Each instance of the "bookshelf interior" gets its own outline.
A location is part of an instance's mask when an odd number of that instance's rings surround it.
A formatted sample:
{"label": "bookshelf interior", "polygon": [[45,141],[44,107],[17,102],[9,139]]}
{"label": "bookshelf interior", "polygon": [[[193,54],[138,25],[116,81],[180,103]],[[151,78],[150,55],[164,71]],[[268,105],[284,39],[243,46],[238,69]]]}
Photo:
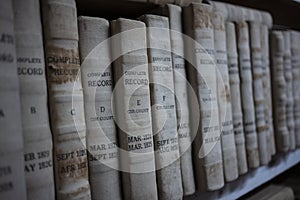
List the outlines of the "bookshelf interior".
{"label": "bookshelf interior", "polygon": [[[277,180],[285,176],[282,187],[297,186],[300,200],[300,182],[293,185],[285,185],[289,178],[300,179],[299,171],[294,177],[285,174],[300,167],[300,25],[300,0],[93,0],[22,0],[0,0],[0,74],[2,82],[0,89],[0,118],[8,121],[0,121],[0,161],[0,199],[41,199],[47,192],[49,200],[74,199],[154,199],[177,199],[190,200],[233,199],[246,198],[266,186],[277,184]],[[166,5],[169,1],[175,3],[159,8],[158,2]],[[178,7],[183,3],[192,4],[185,8]],[[181,80],[175,75],[181,71]],[[161,90],[155,84],[166,87]]]}
{"label": "bookshelf interior", "polygon": [[[187,200],[206,199],[236,199],[250,192],[296,165],[300,162],[300,149],[284,154],[284,153],[275,156],[269,164],[255,169],[249,169],[249,172],[241,176],[236,180],[225,185],[221,190],[210,192],[197,192],[192,195],[183,198]],[[103,0],[76,0],[78,15],[84,15],[96,17],[102,17],[111,20],[123,17],[134,19],[159,6],[154,4],[141,2],[118,0],[113,0],[109,1]],[[300,30],[300,25],[297,20],[300,18],[300,3],[293,1],[279,0],[275,1],[269,0],[222,0],[221,2],[233,4],[266,11],[272,15],[273,19],[273,25],[278,25],[281,27],[287,27],[291,29]]]}

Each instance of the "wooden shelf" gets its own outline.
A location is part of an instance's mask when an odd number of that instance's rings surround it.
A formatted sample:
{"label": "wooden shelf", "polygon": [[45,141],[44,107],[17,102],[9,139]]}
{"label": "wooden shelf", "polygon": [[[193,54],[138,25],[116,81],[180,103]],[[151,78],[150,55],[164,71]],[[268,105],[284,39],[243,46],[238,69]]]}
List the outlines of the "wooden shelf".
{"label": "wooden shelf", "polygon": [[259,168],[250,171],[246,174],[241,176],[235,181],[226,184],[224,188],[218,191],[212,192],[207,192],[203,193],[197,192],[196,194],[183,198],[187,200],[206,199],[204,200],[216,199],[229,200],[236,199],[242,196],[272,179],[282,173],[294,166],[300,162],[300,148],[292,152],[288,152],[287,154],[280,154],[274,157],[272,162],[268,165],[259,167]]}

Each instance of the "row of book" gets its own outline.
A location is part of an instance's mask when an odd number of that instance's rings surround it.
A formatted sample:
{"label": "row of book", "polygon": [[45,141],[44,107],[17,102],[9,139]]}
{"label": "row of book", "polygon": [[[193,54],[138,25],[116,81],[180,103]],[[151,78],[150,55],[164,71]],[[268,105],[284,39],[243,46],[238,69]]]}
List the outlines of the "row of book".
{"label": "row of book", "polygon": [[233,181],[250,170],[269,163],[276,152],[286,152],[300,146],[300,93],[297,89],[300,82],[300,34],[296,31],[278,30],[269,32],[273,20],[268,13],[216,2],[202,3],[193,3],[183,8],[170,4],[160,7],[136,19],[119,18],[110,22],[102,18],[82,16],[77,18],[76,0],[44,0],[40,2],[36,0],[0,0],[0,94],[0,124],[1,128],[0,151],[0,199],[181,199],[197,190],[210,191],[221,189],[227,182]]}

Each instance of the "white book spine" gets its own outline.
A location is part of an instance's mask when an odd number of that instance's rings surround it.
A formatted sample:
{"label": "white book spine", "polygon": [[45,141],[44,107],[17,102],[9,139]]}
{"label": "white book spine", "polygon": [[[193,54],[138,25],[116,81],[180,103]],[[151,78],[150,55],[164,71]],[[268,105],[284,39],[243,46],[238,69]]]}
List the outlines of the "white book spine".
{"label": "white book spine", "polygon": [[182,177],[183,195],[192,195],[195,191],[195,187],[194,174],[192,160],[190,117],[188,103],[188,85],[187,78],[186,74],[185,61],[183,57],[184,53],[184,43],[182,35],[182,21],[181,23],[182,8],[175,5],[169,4],[164,8],[168,9],[169,17],[169,25],[171,30],[170,34],[171,42],[173,67],[174,87],[176,99],[176,107],[178,138],[180,154],[181,173]]}
{"label": "white book spine", "polygon": [[226,37],[225,21],[220,11],[214,11],[214,14],[212,16],[212,21],[214,29],[214,38],[215,56],[215,60],[217,67],[217,78],[218,96],[219,118],[221,133],[221,140],[223,159],[223,164],[225,179],[227,181],[232,181],[238,178],[239,172],[238,173],[237,157],[234,132],[233,125],[232,112],[231,97],[229,79],[228,64],[227,60]]}
{"label": "white book spine", "polygon": [[119,164],[117,142],[117,134],[112,111],[112,106],[111,102],[113,86],[110,54],[109,31],[109,22],[103,18],[85,17],[83,16],[78,18],[79,40],[79,47],[82,65],[81,69],[84,98],[85,113],[87,130],[87,146],[89,159],[89,174],[92,198],[95,199],[121,199],[120,177],[118,172]]}
{"label": "white book spine", "polygon": [[139,21],[120,18],[120,19],[111,22],[112,33],[114,34],[112,41],[112,59],[115,60],[113,65],[114,81],[114,99],[117,123],[119,130],[119,137],[121,165],[123,189],[124,199],[129,199],[138,200],[142,199],[157,200],[157,191],[155,169],[155,161],[152,128],[149,81],[148,66],[148,60],[146,48],[146,33],[145,24]]}
{"label": "white book spine", "polygon": [[272,100],[271,85],[270,64],[269,35],[269,31],[267,26],[265,25],[261,25],[261,33],[262,49],[262,53],[263,73],[263,79],[264,93],[266,98],[265,113],[266,122],[268,127],[268,132],[270,153],[271,155],[275,155],[276,151],[275,142],[274,132],[273,123],[273,119]]}
{"label": "white book spine", "polygon": [[246,148],[248,164],[249,168],[254,168],[258,167],[260,163],[259,156],[257,136],[255,119],[255,115],[252,84],[251,64],[250,55],[249,33],[248,24],[243,21],[236,23],[237,31],[237,42],[239,58],[239,68],[241,84],[241,89],[242,105],[243,115],[244,129],[246,141]]}
{"label": "white book spine", "polygon": [[296,146],[300,148],[300,93],[299,89],[300,85],[300,32],[296,31],[292,31],[290,32],[291,42],[291,48],[292,62],[293,88],[294,108],[294,116],[295,130]]}
{"label": "white book spine", "polygon": [[271,42],[271,50],[272,72],[272,93],[273,97],[274,117],[274,121],[275,121],[274,125],[276,136],[276,142],[278,151],[288,151],[290,144],[290,140],[286,122],[286,84],[284,74],[284,68],[283,64],[284,60],[283,55],[284,57],[284,39],[282,31],[272,31]]}
{"label": "white book spine", "polygon": [[291,53],[291,45],[290,32],[286,31],[283,31],[284,43],[284,75],[286,83],[286,95],[287,99],[286,110],[286,122],[289,133],[290,141],[290,150],[294,150],[296,146],[295,132],[294,127],[295,129],[294,118],[294,114],[293,110],[294,104],[293,93],[292,74]]}
{"label": "white book spine", "polygon": [[19,81],[17,76],[16,53],[14,29],[14,18],[12,4],[12,0],[0,0],[0,96],[1,94],[0,103],[0,161],[0,169],[1,173],[0,178],[0,199],[19,199],[26,200],[26,187],[25,182],[24,161],[23,140],[20,103],[19,86]]}
{"label": "white book spine", "polygon": [[[219,189],[224,186],[224,179],[220,138],[219,116],[217,97],[217,90],[216,67],[214,63],[214,57],[215,53],[214,46],[214,39],[213,28],[211,19],[212,13],[212,7],[209,5],[195,3],[184,9],[184,19],[185,33],[196,41],[185,40],[185,49],[188,60],[191,63],[187,66],[188,76],[189,80],[198,98],[198,102],[200,107],[200,114],[201,118],[199,122],[195,122],[198,108],[194,107],[189,107],[192,115],[193,132],[197,131],[193,146],[194,150],[194,161],[197,187],[201,190],[208,190],[210,191]],[[199,123],[199,129],[194,128],[195,123]]]}
{"label": "white book spine", "polygon": [[234,127],[235,141],[237,155],[238,165],[238,170],[240,175],[244,174],[248,171],[246,151],[245,142],[245,138],[243,122],[243,117],[241,101],[240,81],[238,63],[238,58],[236,40],[236,32],[234,23],[230,22],[226,22],[226,39],[228,63],[229,78],[231,98],[232,109],[233,127]]}
{"label": "white book spine", "polygon": [[28,199],[55,199],[53,167],[52,148],[52,137],[49,124],[47,97],[47,90],[45,74],[45,66],[43,44],[42,30],[40,18],[40,5],[38,0],[28,0],[20,1],[14,0],[15,28],[17,56],[18,75],[20,84],[21,111],[24,142],[25,171],[26,177],[27,195]]}
{"label": "white book spine", "polygon": [[191,136],[190,117],[189,109],[188,104],[188,93],[191,88],[188,84],[185,65],[184,54],[184,44],[182,32],[182,21],[181,23],[182,8],[179,6],[171,4],[167,4],[167,5],[158,9],[151,11],[156,14],[165,16],[169,18],[170,36],[171,43],[172,59],[173,72],[175,99],[176,105],[177,127],[179,148],[181,173],[182,179],[183,195],[192,195],[195,191],[195,187],[194,172],[192,162]]}
{"label": "white book spine", "polygon": [[77,20],[76,5],[74,0],[65,0],[61,1],[53,0],[44,0],[42,4],[44,32],[45,53],[47,68],[47,75],[51,129],[53,134],[54,156],[54,165],[56,192],[56,199],[90,199],[90,190],[88,178],[88,166],[86,146],[86,130],[84,112],[83,95],[81,82],[80,63],[78,47],[78,35]]}
{"label": "white book spine", "polygon": [[182,183],[180,166],[179,151],[177,127],[176,107],[174,91],[173,71],[171,49],[169,26],[169,21],[167,17],[155,15],[145,15],[140,18],[145,22],[148,29],[147,34],[147,40],[149,69],[150,91],[152,110],[152,126],[154,137],[154,143],[156,166],[156,175],[159,199],[181,199],[183,195]]}
{"label": "white book spine", "polygon": [[263,85],[263,79],[262,58],[261,37],[260,26],[259,22],[250,21],[249,25],[251,57],[251,65],[253,81],[253,92],[254,96],[253,97],[255,106],[256,126],[258,140],[259,156],[261,165],[266,165],[269,161],[269,152],[267,136],[267,129],[265,117],[265,101]]}

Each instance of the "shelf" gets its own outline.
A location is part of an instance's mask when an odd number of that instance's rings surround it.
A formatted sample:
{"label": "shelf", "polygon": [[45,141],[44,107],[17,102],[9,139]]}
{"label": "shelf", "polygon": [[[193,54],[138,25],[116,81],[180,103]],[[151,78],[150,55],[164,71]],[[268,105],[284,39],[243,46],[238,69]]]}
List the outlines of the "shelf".
{"label": "shelf", "polygon": [[259,167],[259,168],[250,171],[246,174],[241,176],[235,181],[226,184],[224,188],[218,191],[212,192],[207,192],[203,193],[197,192],[196,194],[186,197],[185,200],[190,200],[203,199],[207,200],[214,199],[230,200],[239,198],[240,197],[272,179],[278,175],[284,172],[290,168],[294,166],[300,162],[300,148],[292,152],[288,152],[287,154],[280,154],[274,157],[274,160],[268,165]]}

